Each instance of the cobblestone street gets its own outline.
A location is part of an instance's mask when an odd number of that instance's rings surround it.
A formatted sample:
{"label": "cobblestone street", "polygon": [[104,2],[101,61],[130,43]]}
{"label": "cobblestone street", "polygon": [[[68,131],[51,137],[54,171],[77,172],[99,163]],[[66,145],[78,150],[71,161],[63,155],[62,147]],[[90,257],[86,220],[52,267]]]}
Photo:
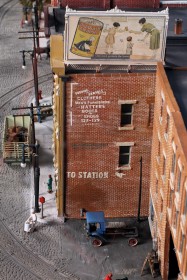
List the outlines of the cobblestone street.
{"label": "cobblestone street", "polygon": [[[41,124],[36,122],[36,137],[40,145],[40,195],[45,196],[46,200],[44,207],[44,219],[41,221],[39,213],[36,229],[33,233],[24,233],[24,223],[31,214],[33,206],[33,175],[32,166],[28,164],[25,170],[19,166],[4,164],[2,154],[2,141],[5,116],[13,114],[29,114],[28,110],[11,111],[13,107],[29,106],[34,99],[34,95],[32,65],[30,57],[26,57],[27,70],[21,69],[22,61],[21,50],[32,50],[33,46],[32,39],[20,40],[19,37],[26,36],[17,32],[24,30],[31,30],[29,26],[20,27],[22,9],[18,0],[0,0],[0,7],[0,121],[0,139],[1,147],[0,172],[0,280],[35,280],[39,279],[48,280],[68,279],[73,280],[102,280],[107,273],[113,271],[114,279],[121,279],[126,276],[131,280],[147,280],[152,279],[151,274],[145,271],[145,276],[140,276],[142,266],[147,253],[153,248],[147,220],[139,224],[140,244],[133,248],[128,246],[127,239],[121,238],[112,240],[109,244],[99,248],[93,248],[84,231],[84,220],[69,220],[64,223],[57,217],[55,207],[55,192],[48,194],[45,182],[49,173],[54,177],[52,147],[52,117],[47,117]],[[42,60],[38,59],[38,65],[39,87],[43,93],[42,103],[51,102],[51,93],[53,89],[53,78],[50,67],[50,62],[44,56]]]}

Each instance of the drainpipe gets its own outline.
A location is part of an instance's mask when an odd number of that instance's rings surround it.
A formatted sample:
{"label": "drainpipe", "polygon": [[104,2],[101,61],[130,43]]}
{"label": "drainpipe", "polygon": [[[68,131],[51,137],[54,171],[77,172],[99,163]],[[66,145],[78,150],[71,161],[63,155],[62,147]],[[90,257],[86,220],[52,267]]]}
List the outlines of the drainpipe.
{"label": "drainpipe", "polygon": [[142,187],[142,157],[141,155],[140,162],[140,174],[139,189],[139,197],[138,206],[138,210],[137,221],[140,222],[140,215],[141,205],[141,201]]}

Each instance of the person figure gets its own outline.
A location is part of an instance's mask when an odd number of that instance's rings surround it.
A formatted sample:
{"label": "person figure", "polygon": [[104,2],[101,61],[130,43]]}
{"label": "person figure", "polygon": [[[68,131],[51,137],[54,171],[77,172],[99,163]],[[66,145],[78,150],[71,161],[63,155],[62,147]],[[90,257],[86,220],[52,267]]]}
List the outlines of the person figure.
{"label": "person figure", "polygon": [[51,175],[49,175],[48,182],[47,183],[48,189],[48,193],[52,193],[52,182],[53,180]]}
{"label": "person figure", "polygon": [[112,278],[113,274],[111,272],[109,273],[105,276],[104,280],[112,280]]}
{"label": "person figure", "polygon": [[109,28],[108,33],[105,39],[106,47],[106,52],[107,54],[110,53],[112,54],[113,52],[113,46],[115,42],[115,35],[120,26],[121,25],[117,22],[115,22],[114,21],[113,26],[112,28]]}
{"label": "person figure", "polygon": [[130,36],[128,36],[126,40],[127,40],[126,53],[126,54],[131,55],[132,55],[132,49],[134,44],[132,42],[132,37]]}
{"label": "person figure", "polygon": [[89,53],[90,51],[90,46],[92,46],[93,41],[94,43],[95,37],[91,36],[93,37],[91,37],[87,40],[80,41],[79,43],[74,44],[75,47],[80,50],[84,52],[85,52]]}
{"label": "person figure", "polygon": [[141,31],[135,31],[131,30],[128,32],[136,34],[141,34],[142,32],[146,32],[146,34],[143,40],[144,41],[150,34],[150,38],[149,49],[153,51],[153,58],[156,58],[156,53],[160,46],[160,31],[151,23],[147,23],[145,18],[141,18],[139,21],[139,23],[141,26]]}

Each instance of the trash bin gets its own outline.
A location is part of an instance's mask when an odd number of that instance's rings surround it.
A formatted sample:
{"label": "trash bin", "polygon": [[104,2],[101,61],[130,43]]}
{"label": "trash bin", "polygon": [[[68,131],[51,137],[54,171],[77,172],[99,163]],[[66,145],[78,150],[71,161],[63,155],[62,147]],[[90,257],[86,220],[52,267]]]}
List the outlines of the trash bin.
{"label": "trash bin", "polygon": [[36,214],[31,214],[31,216],[25,221],[24,226],[24,231],[27,232],[33,232],[35,228],[35,223],[36,225],[37,218]]}

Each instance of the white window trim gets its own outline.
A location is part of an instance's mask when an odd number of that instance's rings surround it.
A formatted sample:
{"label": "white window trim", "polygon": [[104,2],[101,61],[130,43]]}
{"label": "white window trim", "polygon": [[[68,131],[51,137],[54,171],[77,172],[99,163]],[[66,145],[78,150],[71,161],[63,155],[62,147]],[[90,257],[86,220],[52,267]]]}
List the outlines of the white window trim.
{"label": "white window trim", "polygon": [[161,91],[160,95],[161,93],[161,97],[165,103],[165,96],[163,91]]}
{"label": "white window trim", "polygon": [[122,126],[118,127],[118,130],[134,130],[135,129],[134,125],[124,125],[126,126]]}
{"label": "white window trim", "polygon": [[168,106],[166,106],[166,110],[169,116],[170,118],[171,116],[171,112]]}
{"label": "white window trim", "polygon": [[118,104],[120,105],[127,104],[135,104],[139,101],[135,100],[118,100]]}
{"label": "white window trim", "polygon": [[[128,165],[121,166],[117,166],[116,170],[131,170],[131,164],[130,166],[131,160],[131,150],[130,148],[129,163]],[[119,147],[122,146],[129,146],[131,147],[135,145],[135,143],[133,142],[116,142],[115,145]]]}
{"label": "white window trim", "polygon": [[135,142],[115,142],[115,145],[118,146],[134,146],[135,144]]}
{"label": "white window trim", "polygon": [[172,147],[175,154],[176,152],[176,145],[174,141],[172,141]]}
{"label": "white window trim", "polygon": [[[133,119],[134,110],[134,106],[132,106],[131,119],[131,124],[129,124],[121,126],[118,127],[118,130],[134,130]],[[131,104],[133,105],[137,103],[137,100],[118,100],[118,104],[121,105],[127,104]]]}
{"label": "white window trim", "polygon": [[164,133],[164,137],[166,142],[168,141],[168,133]]}
{"label": "white window trim", "polygon": [[179,157],[177,164],[178,162],[178,166],[181,172],[183,171],[183,166],[180,158]]}

